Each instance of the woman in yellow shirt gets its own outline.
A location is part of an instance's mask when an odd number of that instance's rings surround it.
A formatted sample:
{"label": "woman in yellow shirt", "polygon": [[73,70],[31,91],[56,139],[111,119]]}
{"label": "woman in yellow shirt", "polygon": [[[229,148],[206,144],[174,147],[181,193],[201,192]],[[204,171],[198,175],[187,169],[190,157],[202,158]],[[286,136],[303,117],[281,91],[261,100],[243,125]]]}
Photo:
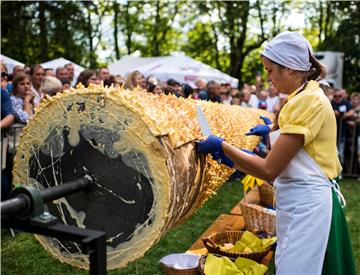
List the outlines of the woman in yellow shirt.
{"label": "woman in yellow shirt", "polygon": [[261,59],[269,79],[275,86],[279,93],[288,94],[288,100],[281,110],[276,122],[276,130],[270,133],[271,145],[271,150],[265,159],[245,153],[229,144],[221,138],[212,136],[198,144],[198,152],[203,153],[210,153],[217,158],[221,156],[222,163],[264,180],[274,181],[277,206],[276,213],[276,220],[278,243],[275,256],[276,274],[356,274],[346,222],[340,204],[338,197],[342,197],[332,181],[342,170],[337,156],[336,143],[336,121],[331,105],[318,83],[314,80],[324,77],[325,71],[321,65],[312,54],[312,49],[308,41],[300,34],[296,32],[284,32],[275,37],[265,48],[262,54]]}

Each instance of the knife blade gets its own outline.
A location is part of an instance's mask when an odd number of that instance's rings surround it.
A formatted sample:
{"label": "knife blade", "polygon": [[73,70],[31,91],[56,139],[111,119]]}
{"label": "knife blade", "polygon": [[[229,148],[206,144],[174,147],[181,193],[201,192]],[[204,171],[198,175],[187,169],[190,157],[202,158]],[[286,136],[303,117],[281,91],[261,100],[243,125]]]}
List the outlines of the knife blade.
{"label": "knife blade", "polygon": [[[206,118],[201,108],[201,106],[197,105],[196,105],[197,116],[199,123],[202,135],[207,136],[213,135],[212,134],[210,127]],[[219,165],[220,163],[221,165],[221,158],[217,159],[215,159]]]}
{"label": "knife blade", "polygon": [[212,133],[207,120],[201,108],[202,107],[198,105],[196,106],[197,110],[197,115],[201,130],[201,132],[203,135],[208,137],[208,136],[212,135]]}

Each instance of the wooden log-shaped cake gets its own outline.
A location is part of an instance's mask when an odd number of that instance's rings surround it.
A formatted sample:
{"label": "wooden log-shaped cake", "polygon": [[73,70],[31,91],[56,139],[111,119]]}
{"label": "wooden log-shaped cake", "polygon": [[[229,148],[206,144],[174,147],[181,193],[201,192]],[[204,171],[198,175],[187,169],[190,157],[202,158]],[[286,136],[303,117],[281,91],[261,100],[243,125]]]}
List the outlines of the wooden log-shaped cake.
{"label": "wooden log-shaped cake", "polygon": [[[107,269],[122,268],[128,263],[140,257],[168,231],[188,217],[216,192],[217,188],[223,184],[234,171],[224,165],[220,165],[209,156],[203,156],[196,153],[195,141],[203,139],[196,113],[196,104],[200,105],[208,121],[213,134],[220,136],[240,148],[253,149],[259,140],[257,137],[244,135],[249,129],[262,121],[259,117],[259,111],[253,109],[163,95],[156,95],[140,90],[127,90],[120,88],[106,88],[97,85],[86,88],[80,86],[42,101],[33,117],[24,129],[17,151],[14,168],[14,184],[26,184],[42,189],[76,179],[88,173],[97,181],[91,191],[75,194],[59,199],[48,205],[50,212],[62,222],[80,227],[104,231],[107,235]],[[42,236],[36,236],[41,244],[53,255],[61,261],[82,268],[89,269],[88,257],[80,252],[79,246],[75,243]]]}

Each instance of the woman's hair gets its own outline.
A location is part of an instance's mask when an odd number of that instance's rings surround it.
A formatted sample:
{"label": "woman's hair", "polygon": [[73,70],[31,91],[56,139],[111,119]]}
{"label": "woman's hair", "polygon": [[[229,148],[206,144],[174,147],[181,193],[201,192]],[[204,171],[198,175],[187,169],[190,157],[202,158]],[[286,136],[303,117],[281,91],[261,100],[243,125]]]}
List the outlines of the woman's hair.
{"label": "woman's hair", "polygon": [[151,93],[153,93],[155,88],[156,88],[156,85],[150,82],[147,84],[147,91]]}
{"label": "woman's hair", "polygon": [[44,93],[50,95],[50,96],[59,91],[62,90],[62,83],[58,78],[51,76],[45,76],[43,79],[39,90]]}
{"label": "woman's hair", "polygon": [[189,97],[193,92],[193,88],[188,84],[183,84],[182,87],[184,95],[185,98]]}
{"label": "woman's hair", "polygon": [[112,75],[110,75],[109,79],[104,80],[103,82],[104,86],[106,86],[111,87],[109,86],[113,85],[115,86],[117,83],[117,82],[114,76]]}
{"label": "woman's hair", "polygon": [[176,94],[176,90],[170,86],[167,86],[167,85],[162,88],[162,89],[165,95],[174,94],[174,95]]}
{"label": "woman's hair", "polygon": [[91,76],[95,75],[95,71],[88,69],[83,70],[79,75],[76,83],[77,86],[80,82],[83,86],[87,87],[88,86],[87,83],[89,79],[90,77],[91,79]]}
{"label": "woman's hair", "polygon": [[325,67],[309,52],[309,60],[311,64],[311,68],[310,69],[307,73],[307,80],[317,80],[318,78],[322,79],[325,78],[326,72]]}
{"label": "woman's hair", "polygon": [[17,74],[12,82],[13,88],[13,94],[16,95],[17,93],[17,87],[20,81],[22,81],[27,78],[30,82],[30,78],[28,74],[22,72]]}
{"label": "woman's hair", "polygon": [[134,82],[135,78],[139,75],[143,76],[144,75],[140,72],[136,70],[132,72],[128,75],[128,76],[124,84],[124,88],[126,89],[130,89],[130,90],[134,88],[135,88]]}
{"label": "woman's hair", "polygon": [[350,99],[352,100],[354,97],[359,97],[360,99],[360,93],[358,92],[353,92],[351,95]]}

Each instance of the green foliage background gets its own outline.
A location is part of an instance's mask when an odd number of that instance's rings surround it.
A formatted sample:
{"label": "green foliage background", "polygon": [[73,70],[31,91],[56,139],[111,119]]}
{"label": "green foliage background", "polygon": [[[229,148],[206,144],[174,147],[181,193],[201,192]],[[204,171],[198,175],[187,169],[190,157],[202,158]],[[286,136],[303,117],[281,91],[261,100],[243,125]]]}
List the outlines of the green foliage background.
{"label": "green foliage background", "polygon": [[161,56],[176,51],[181,51],[190,56],[231,75],[239,79],[241,84],[245,82],[254,83],[256,73],[262,70],[258,54],[263,43],[280,32],[288,29],[295,30],[285,23],[295,12],[304,14],[306,23],[304,29],[300,30],[309,38],[315,50],[325,50],[345,52],[343,84],[350,91],[360,91],[360,1],[273,1],[269,0],[233,1],[175,1],[163,0],[123,1],[97,0],[95,1],[1,1],[1,53],[27,64],[36,64],[62,56],[86,67],[95,68],[102,64],[98,57],[99,49],[109,52],[108,62],[114,61],[122,56],[139,51],[142,56]]}

